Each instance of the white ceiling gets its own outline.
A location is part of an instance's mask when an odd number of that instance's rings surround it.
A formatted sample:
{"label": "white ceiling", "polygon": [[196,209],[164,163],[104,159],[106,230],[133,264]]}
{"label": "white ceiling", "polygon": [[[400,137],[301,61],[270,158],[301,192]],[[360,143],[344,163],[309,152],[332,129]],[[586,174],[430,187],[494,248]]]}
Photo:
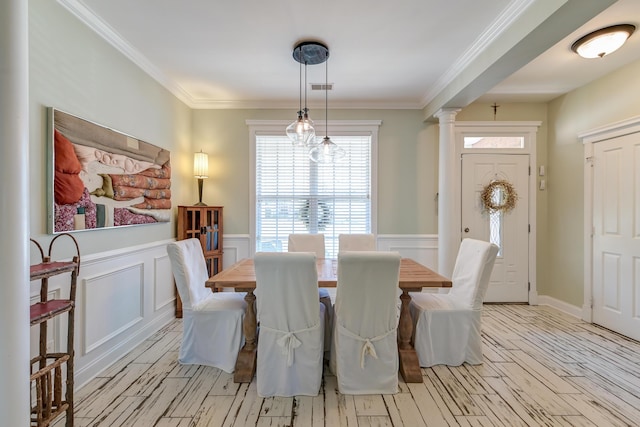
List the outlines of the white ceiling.
{"label": "white ceiling", "polygon": [[[422,108],[426,110],[448,106],[462,107],[477,99],[488,102],[514,102],[547,101],[640,58],[640,29],[619,52],[597,60],[585,60],[572,53],[569,47],[577,38],[600,27],[629,22],[640,27],[640,0],[619,0],[609,7],[613,0],[418,0],[325,0],[317,4],[290,0],[135,0],[57,0],[192,108],[297,108],[299,101],[299,65],[292,57],[292,48],[301,40],[319,40],[329,47],[328,80],[335,87],[328,96],[332,108]],[[325,83],[325,68],[324,64],[308,66],[308,83]],[[309,104],[312,108],[324,105],[324,92],[308,91]]]}
{"label": "white ceiling", "polygon": [[[640,59],[640,0],[619,0],[608,8],[562,39],[542,54],[508,77],[481,97],[479,100],[492,102],[496,99],[503,102],[548,101],[592,81],[628,64]],[[621,49],[602,59],[592,60],[582,58],[576,55],[570,48],[577,39],[597,29],[623,23],[631,23],[638,29]]]}

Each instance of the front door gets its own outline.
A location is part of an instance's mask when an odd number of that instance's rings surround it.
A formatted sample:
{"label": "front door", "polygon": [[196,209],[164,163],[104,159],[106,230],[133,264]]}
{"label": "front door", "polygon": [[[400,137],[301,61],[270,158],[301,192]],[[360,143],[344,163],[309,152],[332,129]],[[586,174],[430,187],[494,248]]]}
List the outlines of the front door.
{"label": "front door", "polygon": [[[497,244],[500,248],[496,260],[484,302],[528,302],[529,236],[529,209],[528,205],[529,195],[529,154],[462,154],[461,220],[462,238],[471,238],[488,241]],[[517,195],[515,207],[508,212],[498,212],[490,213],[484,208],[481,197],[484,188],[494,180],[507,180],[513,187]]]}

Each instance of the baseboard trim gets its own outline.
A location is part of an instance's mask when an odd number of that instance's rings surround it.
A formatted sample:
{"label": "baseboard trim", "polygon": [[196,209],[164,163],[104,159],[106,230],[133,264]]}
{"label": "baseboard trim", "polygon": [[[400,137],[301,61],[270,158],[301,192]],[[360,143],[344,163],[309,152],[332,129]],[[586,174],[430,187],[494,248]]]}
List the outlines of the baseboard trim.
{"label": "baseboard trim", "polygon": [[539,295],[537,299],[538,299],[538,305],[544,305],[552,307],[557,309],[563,312],[579,319],[582,319],[582,308],[565,302],[552,297],[551,296]]}

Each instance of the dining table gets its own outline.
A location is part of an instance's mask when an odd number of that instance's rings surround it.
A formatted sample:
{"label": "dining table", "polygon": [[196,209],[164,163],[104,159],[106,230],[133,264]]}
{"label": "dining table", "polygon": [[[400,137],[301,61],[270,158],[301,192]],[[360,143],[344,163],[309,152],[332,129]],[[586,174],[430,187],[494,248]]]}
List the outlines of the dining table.
{"label": "dining table", "polygon": [[[452,286],[452,281],[410,258],[402,258],[400,264],[399,281],[401,308],[398,326],[398,338],[399,370],[405,382],[410,383],[419,383],[423,381],[417,354],[411,341],[413,329],[413,325],[409,305],[411,299],[410,292],[420,292],[424,287],[437,288],[447,288]],[[239,261],[208,279],[205,284],[215,292],[230,288],[238,292],[245,292],[246,312],[243,321],[243,332],[245,339],[245,344],[239,351],[234,373],[234,383],[247,383],[251,381],[255,373],[256,365],[256,358],[257,322],[255,308],[255,295],[256,279],[253,258],[247,258]],[[338,286],[337,277],[338,259],[317,258],[318,287],[328,288]]]}

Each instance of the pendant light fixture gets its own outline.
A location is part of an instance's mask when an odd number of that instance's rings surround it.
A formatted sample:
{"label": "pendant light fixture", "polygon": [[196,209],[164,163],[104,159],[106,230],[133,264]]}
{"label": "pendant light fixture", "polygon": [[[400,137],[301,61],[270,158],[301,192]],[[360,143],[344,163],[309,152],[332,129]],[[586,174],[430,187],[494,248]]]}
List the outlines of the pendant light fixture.
{"label": "pendant light fixture", "polygon": [[313,161],[319,163],[332,163],[339,160],[345,156],[345,151],[333,142],[331,140],[328,135],[328,63],[325,61],[325,136],[321,142],[309,151],[309,158]]}
{"label": "pendant light fixture", "polygon": [[[308,115],[308,110],[306,106],[306,60],[305,63],[305,76],[304,80],[305,94],[305,109],[302,108],[302,61],[299,61],[300,64],[299,69],[299,108],[297,120],[290,124],[286,129],[286,134],[291,139],[293,146],[307,146],[309,141],[315,139],[315,130],[313,126],[313,121],[311,121]],[[294,59],[295,57],[295,49],[294,51]]]}
{"label": "pendant light fixture", "polygon": [[304,108],[302,108],[302,88],[300,88],[300,107],[297,120],[290,124],[286,129],[287,136],[291,139],[294,146],[305,146],[312,145],[315,140],[315,130],[313,126],[313,122],[309,117],[307,105],[307,65],[313,65],[325,62],[328,55],[328,49],[322,44],[315,42],[305,41],[297,44],[294,48],[293,53],[293,57],[300,65],[300,86],[302,86],[302,66],[304,63]]}

